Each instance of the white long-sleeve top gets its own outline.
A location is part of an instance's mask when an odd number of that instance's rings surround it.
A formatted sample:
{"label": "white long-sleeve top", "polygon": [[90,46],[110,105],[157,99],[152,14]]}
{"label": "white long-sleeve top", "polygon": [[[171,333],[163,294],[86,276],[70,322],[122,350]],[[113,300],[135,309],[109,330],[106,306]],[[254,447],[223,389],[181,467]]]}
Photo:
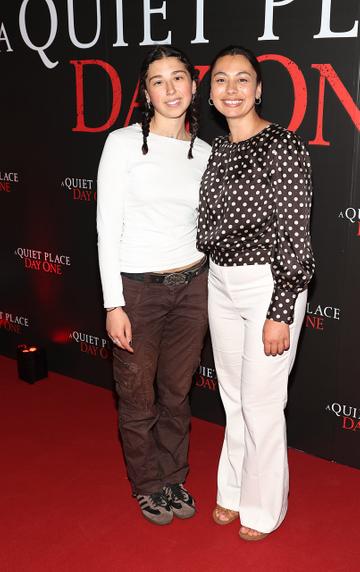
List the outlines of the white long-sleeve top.
{"label": "white long-sleeve top", "polygon": [[142,153],[142,132],[139,124],[112,131],[106,140],[99,166],[97,186],[97,222],[99,263],[105,308],[125,305],[122,286],[121,272],[155,272],[188,265],[202,257],[196,246],[196,231],[199,197],[199,186],[211,149],[208,144],[197,138],[194,144],[192,160],[187,158],[189,142],[150,133],[148,139],[148,155]]}

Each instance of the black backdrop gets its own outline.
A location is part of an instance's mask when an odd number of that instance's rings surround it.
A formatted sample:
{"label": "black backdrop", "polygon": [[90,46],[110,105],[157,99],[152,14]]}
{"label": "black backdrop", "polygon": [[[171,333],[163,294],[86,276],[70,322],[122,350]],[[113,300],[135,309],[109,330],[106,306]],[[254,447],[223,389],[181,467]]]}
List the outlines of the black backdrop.
{"label": "black backdrop", "polygon": [[[111,352],[105,332],[97,262],[95,222],[97,165],[107,132],[137,120],[136,90],[139,65],[152,41],[168,40],[188,53],[204,77],[200,88],[203,96],[201,136],[209,142],[223,130],[207,105],[208,79],[205,72],[214,54],[228,43],[240,43],[254,50],[262,62],[264,77],[263,116],[293,129],[308,143],[313,163],[315,192],[312,227],[317,266],[316,277],[311,286],[309,302],[297,361],[291,378],[288,411],[289,444],[329,459],[360,467],[360,395],[358,358],[360,209],[359,136],[359,4],[357,0],[166,0],[3,0],[0,10],[1,118],[0,189],[2,241],[2,290],[0,302],[1,348],[4,355],[15,356],[16,345],[26,341],[46,346],[50,369],[105,387],[111,388]],[[193,414],[215,422],[224,422],[210,346],[207,340],[192,394]]]}

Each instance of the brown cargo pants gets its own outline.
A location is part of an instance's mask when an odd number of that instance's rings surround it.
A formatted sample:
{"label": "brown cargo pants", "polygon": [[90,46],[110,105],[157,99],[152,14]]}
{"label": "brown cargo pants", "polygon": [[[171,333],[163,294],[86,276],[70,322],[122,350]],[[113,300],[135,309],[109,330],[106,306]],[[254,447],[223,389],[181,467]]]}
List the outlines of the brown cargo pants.
{"label": "brown cargo pants", "polygon": [[124,293],[126,302],[125,310],[131,322],[133,354],[114,346],[114,375],[119,401],[119,426],[129,479],[131,483],[133,494],[149,494],[160,491],[166,483],[183,483],[188,471],[188,451],[190,418],[189,393],[194,373],[199,364],[202,346],[207,327],[207,269],[186,284],[169,285],[137,281],[123,276]]}

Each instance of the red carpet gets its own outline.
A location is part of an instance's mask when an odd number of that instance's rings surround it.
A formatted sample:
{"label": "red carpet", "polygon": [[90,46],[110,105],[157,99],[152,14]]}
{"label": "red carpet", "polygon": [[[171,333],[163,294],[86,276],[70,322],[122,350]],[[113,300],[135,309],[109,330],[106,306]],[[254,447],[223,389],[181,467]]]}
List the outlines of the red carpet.
{"label": "red carpet", "polygon": [[213,523],[210,516],[214,502],[216,466],[222,438],[223,428],[194,419],[191,441],[191,473],[187,482],[197,499],[199,512],[196,517],[188,521],[175,520],[170,526],[157,527],[145,521],[140,515],[135,501],[131,498],[117,438],[116,413],[111,392],[52,373],[48,379],[31,386],[17,379],[15,361],[0,357],[1,376],[0,389],[1,464],[0,483],[2,494],[0,505],[1,531],[0,572],[197,572],[258,571],[263,572],[346,571],[358,569],[360,552],[359,516],[360,512],[360,471],[331,463],[290,450],[291,482],[290,508],[286,521],[279,530],[260,543],[245,543],[238,538],[238,522],[226,527],[220,527]]}

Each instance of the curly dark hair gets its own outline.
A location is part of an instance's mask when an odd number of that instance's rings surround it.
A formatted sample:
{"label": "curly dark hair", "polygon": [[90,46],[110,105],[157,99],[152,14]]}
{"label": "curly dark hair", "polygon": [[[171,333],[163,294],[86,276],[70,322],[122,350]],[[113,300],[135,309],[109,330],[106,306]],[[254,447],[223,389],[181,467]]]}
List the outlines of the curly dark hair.
{"label": "curly dark hair", "polygon": [[[150,64],[163,58],[174,57],[183,63],[191,78],[198,86],[198,80],[199,72],[194,67],[186,55],[180,50],[168,45],[157,45],[148,53],[142,64],[140,71],[139,96],[139,102],[141,106],[141,120],[143,139],[142,150],[143,154],[148,154],[148,145],[147,140],[149,133],[151,120],[154,115],[154,109],[151,103],[148,103],[145,95],[147,74]],[[198,96],[196,91],[186,114],[186,121],[189,121],[189,127],[191,136],[190,147],[188,153],[188,158],[193,159],[193,145],[198,132],[199,126]]]}

